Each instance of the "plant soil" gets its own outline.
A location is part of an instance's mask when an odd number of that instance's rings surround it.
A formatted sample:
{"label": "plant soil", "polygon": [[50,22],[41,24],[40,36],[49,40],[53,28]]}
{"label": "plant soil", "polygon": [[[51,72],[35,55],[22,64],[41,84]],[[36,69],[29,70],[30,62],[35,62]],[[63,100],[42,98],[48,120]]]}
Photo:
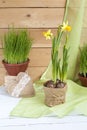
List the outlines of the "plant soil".
{"label": "plant soil", "polygon": [[65,83],[61,81],[58,79],[57,80],[54,84],[54,81],[50,80],[49,80],[43,84],[45,85],[43,86],[50,88],[64,88],[65,87]]}
{"label": "plant soil", "polygon": [[85,77],[83,73],[79,74],[81,73],[78,74],[83,77],[87,78],[87,74],[86,72],[86,77]]}

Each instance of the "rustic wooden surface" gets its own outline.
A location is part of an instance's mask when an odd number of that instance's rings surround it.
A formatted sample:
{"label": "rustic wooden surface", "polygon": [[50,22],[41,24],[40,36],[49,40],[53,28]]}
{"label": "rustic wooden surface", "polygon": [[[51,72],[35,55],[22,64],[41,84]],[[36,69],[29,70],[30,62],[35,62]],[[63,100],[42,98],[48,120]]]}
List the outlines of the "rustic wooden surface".
{"label": "rustic wooden surface", "polygon": [[12,0],[0,0],[0,7],[65,7],[65,0],[53,0],[55,1],[51,0],[18,0],[20,1]]}
{"label": "rustic wooden surface", "polygon": [[46,41],[42,34],[43,32],[48,30],[48,28],[51,28],[53,33],[55,34],[57,27],[62,22],[64,14],[65,4],[66,0],[26,0],[0,0],[0,72],[1,70],[0,79],[0,84],[3,84],[4,82],[4,75],[6,74],[6,70],[4,68],[2,64],[3,54],[3,44],[2,42],[3,36],[8,30],[8,26],[14,25],[14,26],[16,30],[18,29],[27,28],[30,33],[30,34],[33,39],[33,44],[32,49],[29,56],[30,60],[30,62],[29,66],[27,70],[28,72],[31,76],[33,80],[34,81],[40,77],[46,69],[50,61],[51,47],[52,46],[51,41]]}
{"label": "rustic wooden surface", "polygon": [[20,28],[18,27],[22,28],[24,27],[27,28],[49,28],[53,27],[54,28],[58,26],[62,21],[63,16],[64,12],[64,8],[1,8],[0,11],[0,28],[6,28],[9,26],[7,25],[14,24],[15,27]]}

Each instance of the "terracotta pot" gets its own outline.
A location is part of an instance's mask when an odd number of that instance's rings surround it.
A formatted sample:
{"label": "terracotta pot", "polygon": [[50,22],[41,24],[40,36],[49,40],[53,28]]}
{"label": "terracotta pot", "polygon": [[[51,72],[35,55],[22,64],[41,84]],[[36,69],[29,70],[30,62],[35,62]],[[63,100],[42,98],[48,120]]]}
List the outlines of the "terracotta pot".
{"label": "terracotta pot", "polygon": [[80,74],[78,74],[80,80],[82,85],[85,87],[87,87],[87,77],[84,77]]}
{"label": "terracotta pot", "polygon": [[44,87],[45,99],[45,104],[50,107],[61,104],[65,102],[66,91],[67,89],[67,85],[66,85],[62,88],[54,88]]}
{"label": "terracotta pot", "polygon": [[11,64],[7,63],[3,60],[2,62],[4,66],[7,71],[8,74],[14,76],[15,76],[20,72],[25,72],[28,66],[28,64],[30,60],[28,59],[26,62],[18,64]]}

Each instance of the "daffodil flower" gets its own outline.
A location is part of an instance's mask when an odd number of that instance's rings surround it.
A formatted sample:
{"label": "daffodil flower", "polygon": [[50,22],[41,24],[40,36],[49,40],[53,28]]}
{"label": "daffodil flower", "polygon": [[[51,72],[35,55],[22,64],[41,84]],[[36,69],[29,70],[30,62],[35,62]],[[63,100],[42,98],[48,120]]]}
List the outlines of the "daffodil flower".
{"label": "daffodil flower", "polygon": [[65,23],[64,21],[62,27],[62,31],[69,31],[67,32],[71,31],[71,26],[68,25],[68,21]]}
{"label": "daffodil flower", "polygon": [[50,29],[46,32],[43,32],[43,34],[46,39],[47,40],[52,38],[53,36],[53,34]]}
{"label": "daffodil flower", "polygon": [[59,52],[62,36],[64,34],[63,32],[71,31],[71,26],[68,25],[68,22],[63,22],[63,24],[59,25],[57,29],[57,32],[54,36],[53,33],[52,34],[51,29],[47,30],[49,31],[43,32],[43,34],[46,39],[46,40],[51,39],[52,41],[52,48],[51,52],[52,68],[52,77],[55,84],[58,78],[60,80],[63,82],[65,82],[66,78],[67,78],[67,74],[68,60],[68,49],[69,51],[67,44],[67,34],[66,37],[66,41],[63,43],[65,43],[63,47],[62,58],[60,55],[59,57]]}

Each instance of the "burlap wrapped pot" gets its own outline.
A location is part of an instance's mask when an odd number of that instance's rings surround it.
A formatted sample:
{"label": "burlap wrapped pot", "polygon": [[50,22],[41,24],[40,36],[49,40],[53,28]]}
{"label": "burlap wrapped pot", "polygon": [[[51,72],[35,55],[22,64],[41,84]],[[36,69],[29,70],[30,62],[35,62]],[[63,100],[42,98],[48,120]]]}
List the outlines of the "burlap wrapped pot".
{"label": "burlap wrapped pot", "polygon": [[4,83],[6,91],[12,96],[15,97],[30,97],[35,95],[35,92],[33,87],[33,83],[30,77],[27,73],[23,72],[21,72],[16,76],[12,76],[6,75],[5,78],[5,85]]}
{"label": "burlap wrapped pot", "polygon": [[62,88],[54,88],[44,87],[45,99],[45,104],[50,107],[61,104],[65,102],[66,91],[67,89],[67,85],[66,85]]}

